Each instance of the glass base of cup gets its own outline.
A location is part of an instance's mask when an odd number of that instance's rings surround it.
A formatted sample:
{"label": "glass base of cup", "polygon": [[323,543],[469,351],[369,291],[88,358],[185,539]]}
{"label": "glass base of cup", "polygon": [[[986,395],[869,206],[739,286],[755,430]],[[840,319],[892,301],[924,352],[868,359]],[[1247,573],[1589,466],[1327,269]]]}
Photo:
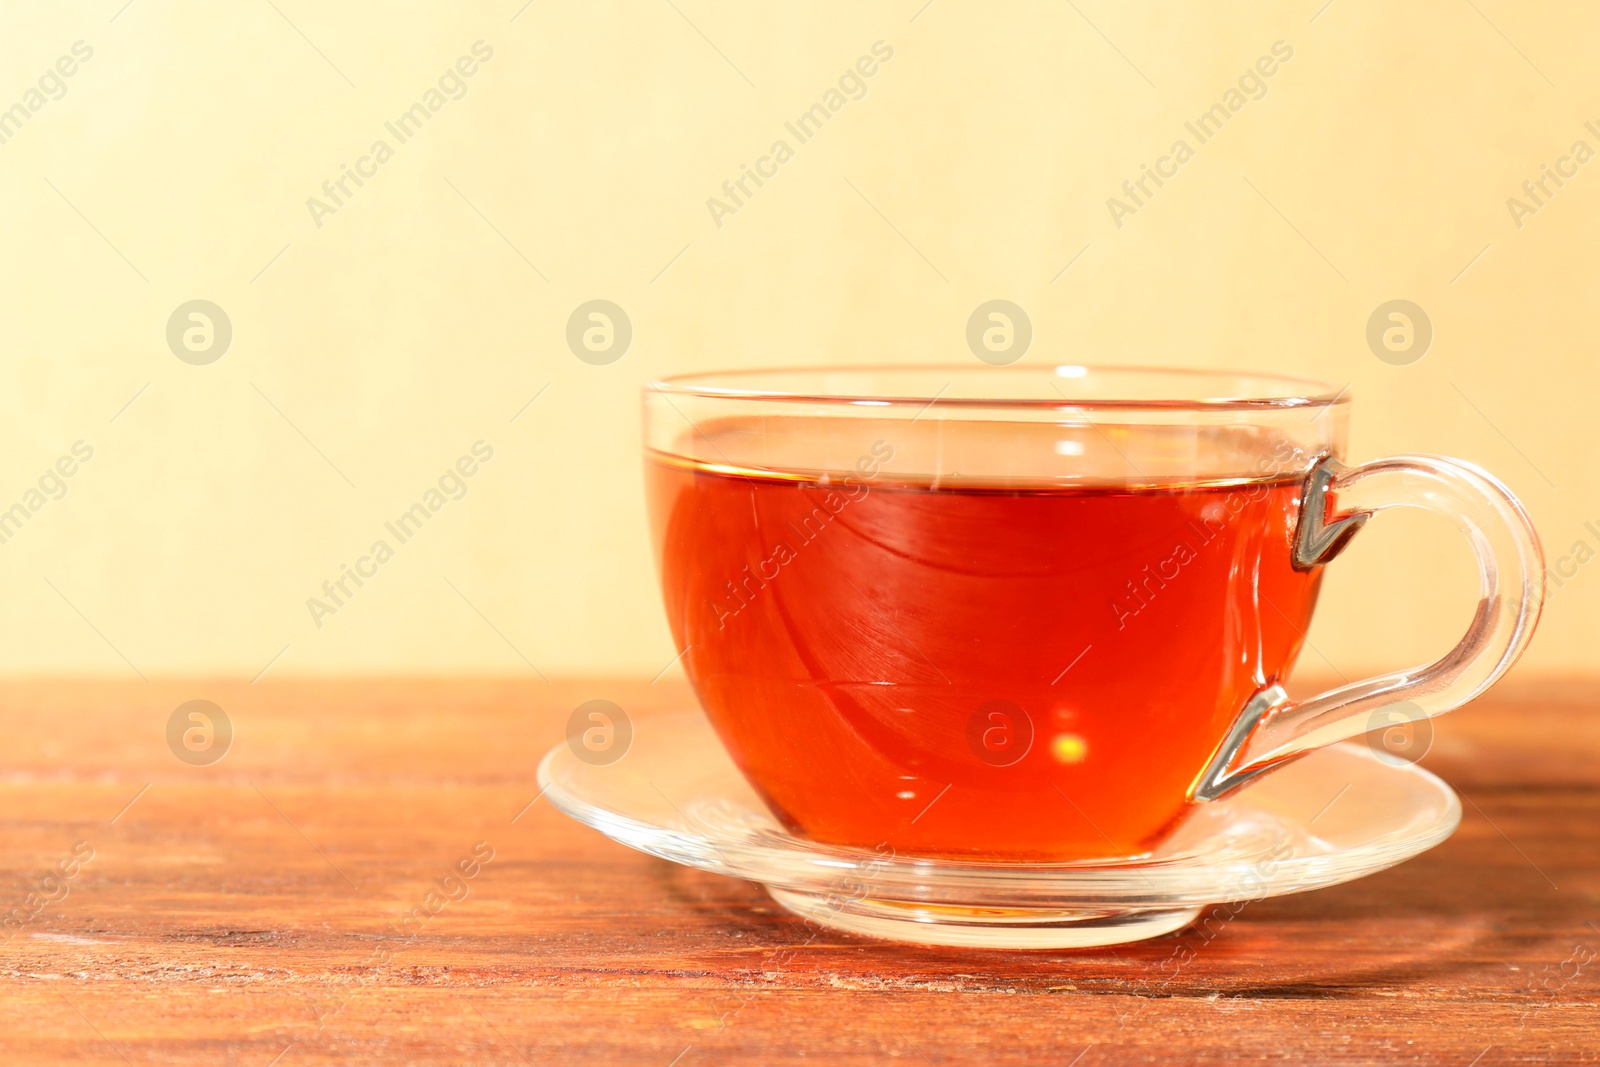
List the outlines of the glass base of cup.
{"label": "glass base of cup", "polygon": [[1204,909],[1197,907],[1140,910],[1092,911],[1077,909],[964,907],[867,898],[851,899],[835,895],[795,892],[768,886],[772,898],[795,915],[819,925],[877,939],[942,947],[1015,950],[1092,948],[1144,940],[1178,931],[1193,922]]}

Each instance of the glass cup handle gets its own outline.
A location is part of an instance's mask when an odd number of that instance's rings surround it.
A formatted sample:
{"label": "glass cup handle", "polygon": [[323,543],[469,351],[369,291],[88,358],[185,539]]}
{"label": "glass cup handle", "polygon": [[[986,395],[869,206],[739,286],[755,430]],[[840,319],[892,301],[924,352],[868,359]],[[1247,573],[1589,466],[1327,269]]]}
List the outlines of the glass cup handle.
{"label": "glass cup handle", "polygon": [[1467,632],[1455,648],[1434,663],[1358,681],[1295,703],[1278,684],[1263,687],[1250,698],[1192,792],[1196,801],[1216,800],[1259,775],[1319,747],[1368,732],[1370,712],[1403,700],[1412,701],[1428,718],[1455,709],[1483,692],[1517,660],[1531,638],[1542,607],[1544,560],[1537,534],[1523,506],[1499,480],[1471,463],[1439,456],[1409,454],[1349,467],[1328,456],[1317,461],[1307,478],[1294,545],[1295,567],[1309,570],[1331,561],[1373,514],[1390,508],[1417,507],[1449,517],[1470,542],[1481,573],[1480,602]]}

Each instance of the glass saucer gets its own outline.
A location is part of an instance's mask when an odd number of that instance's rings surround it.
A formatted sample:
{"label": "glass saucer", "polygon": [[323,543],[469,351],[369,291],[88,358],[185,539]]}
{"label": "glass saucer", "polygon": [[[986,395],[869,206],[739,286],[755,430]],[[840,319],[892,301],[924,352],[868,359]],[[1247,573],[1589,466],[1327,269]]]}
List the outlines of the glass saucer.
{"label": "glass saucer", "polygon": [[736,768],[703,715],[697,711],[636,719],[630,749],[613,764],[592,765],[563,743],[543,757],[538,782],[559,810],[627,846],[687,866],[762,883],[779,904],[817,924],[865,935],[926,945],[1046,949],[1099,946],[1154,937],[1183,928],[1205,909],[1334,885],[1385,869],[1437,845],[1452,833],[1461,817],[1457,795],[1435,775],[1356,743],[1341,743],[1311,754],[1223,799],[1201,806],[1155,853],[1133,860],[1054,864],[957,861],[828,846],[793,836],[773,817]]}

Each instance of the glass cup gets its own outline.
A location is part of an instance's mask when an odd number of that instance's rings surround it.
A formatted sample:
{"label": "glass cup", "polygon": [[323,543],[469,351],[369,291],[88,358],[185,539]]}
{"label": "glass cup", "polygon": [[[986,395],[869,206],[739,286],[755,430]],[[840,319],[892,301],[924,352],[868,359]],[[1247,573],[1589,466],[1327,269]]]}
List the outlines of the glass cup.
{"label": "glass cup", "polygon": [[[657,559],[671,632],[703,709],[739,769],[786,828],[817,842],[915,855],[1026,862],[1124,860],[1149,853],[1196,808],[1313,749],[1366,732],[1377,710],[1404,702],[1430,717],[1468,702],[1508,669],[1529,641],[1541,608],[1542,552],[1527,514],[1503,484],[1472,464],[1435,456],[1401,456],[1348,467],[1343,463],[1350,396],[1316,382],[1276,375],[1160,369],[1022,366],[793,369],[679,376],[644,389],[646,483]],[[1376,511],[1413,506],[1448,516],[1467,537],[1481,570],[1481,600],[1461,642],[1440,660],[1292,702],[1281,685],[1304,642],[1324,567]]]}

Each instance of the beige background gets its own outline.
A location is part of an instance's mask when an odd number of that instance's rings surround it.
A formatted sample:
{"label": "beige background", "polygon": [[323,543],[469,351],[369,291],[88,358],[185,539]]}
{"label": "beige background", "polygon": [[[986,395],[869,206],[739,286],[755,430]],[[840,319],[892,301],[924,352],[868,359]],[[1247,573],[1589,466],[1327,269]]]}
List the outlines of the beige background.
{"label": "beige background", "polygon": [[[6,252],[0,260],[0,508],[12,504],[78,439],[95,455],[0,551],[0,670],[121,674],[385,671],[656,674],[673,656],[656,597],[641,500],[637,388],[654,375],[734,365],[969,359],[963,329],[978,302],[1001,296],[1027,308],[1036,332],[1027,361],[1152,362],[1280,369],[1349,384],[1357,398],[1351,454],[1442,451],[1483,463],[1524,497],[1555,560],[1598,523],[1591,307],[1600,224],[1600,162],[1587,165],[1519,229],[1505,202],[1600,120],[1596,13],[1486,1],[1264,3],[1251,12],[1107,3],[718,4],[705,0],[432,4],[110,1],[6,4],[0,17],[0,108],[16,103],[80,39],[94,54],[0,149]],[[1373,525],[1334,569],[1307,663],[1349,675],[1438,653],[1465,623],[1474,586],[1466,552],[1442,521],[1403,517]],[[320,630],[305,602],[480,438],[495,457]],[[895,50],[867,87],[719,229],[705,204],[880,39]],[[1294,57],[1121,229],[1105,204],[1280,39]],[[449,102],[319,229],[306,205],[480,39],[495,53]],[[1600,600],[1600,568],[1584,568],[1553,599],[1523,670],[1587,670]],[[1416,301],[1435,324],[1432,350],[1409,367],[1381,363],[1363,337],[1372,309],[1393,297]],[[625,307],[636,335],[619,363],[591,367],[565,347],[566,318],[591,297]],[[222,360],[191,367],[167,349],[167,316],[196,297],[225,308],[235,336]]]}

